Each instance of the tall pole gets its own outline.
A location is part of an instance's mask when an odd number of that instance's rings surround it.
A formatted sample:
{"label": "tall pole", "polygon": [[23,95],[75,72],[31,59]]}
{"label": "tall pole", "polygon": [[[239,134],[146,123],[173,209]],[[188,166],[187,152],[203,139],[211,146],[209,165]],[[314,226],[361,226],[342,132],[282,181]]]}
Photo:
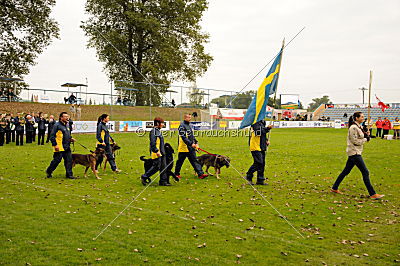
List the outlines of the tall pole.
{"label": "tall pole", "polygon": [[362,99],[363,99],[362,103],[365,104],[364,97],[364,93],[367,89],[364,87],[358,89],[362,91]]}
{"label": "tall pole", "polygon": [[152,119],[152,101],[151,96],[152,92],[151,87],[152,87],[150,84],[149,89],[149,95],[150,93],[149,97],[150,95],[149,100],[149,104],[150,118],[149,120],[151,121]]}
{"label": "tall pole", "polygon": [[[279,70],[278,75],[280,76],[281,73],[280,72],[281,65],[283,54],[283,50],[285,46],[285,38],[284,38],[282,43],[281,56],[280,54]],[[276,105],[276,98],[278,85],[279,77],[278,78],[278,79],[276,83],[276,88],[274,96],[274,104],[273,109],[275,109]],[[273,111],[271,115],[271,121],[272,119]]]}
{"label": "tall pole", "polygon": [[113,95],[112,97],[113,93],[113,82],[114,81],[110,80],[110,96],[111,94],[110,98],[111,96],[110,103],[110,115],[112,118],[112,111],[113,99]]}
{"label": "tall pole", "polygon": [[368,119],[367,121],[368,125],[368,129],[370,129],[371,125],[370,108],[371,110],[371,96],[372,80],[372,70],[370,70],[369,85],[369,91],[368,108]]}

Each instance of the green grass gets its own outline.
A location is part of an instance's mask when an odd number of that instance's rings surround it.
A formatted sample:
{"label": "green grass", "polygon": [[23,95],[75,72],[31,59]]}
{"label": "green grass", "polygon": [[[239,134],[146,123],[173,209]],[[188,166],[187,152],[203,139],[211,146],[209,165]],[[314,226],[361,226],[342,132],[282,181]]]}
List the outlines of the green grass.
{"label": "green grass", "polygon": [[[85,180],[82,166],[75,166],[74,174],[82,179],[66,181],[62,163],[51,180],[45,178],[44,171],[51,159],[52,152],[49,146],[26,145],[22,147],[11,145],[0,147],[0,264],[21,265],[27,263],[35,265],[114,264],[118,265],[157,264],[233,264],[239,262],[245,264],[279,264],[344,265],[367,264],[394,264],[400,260],[399,237],[399,212],[400,141],[373,140],[365,146],[364,158],[371,173],[371,180],[377,192],[385,194],[384,200],[369,200],[359,170],[355,169],[343,182],[340,188],[345,194],[336,196],[328,191],[345,164],[346,130],[329,129],[274,129],[272,135],[272,144],[268,153],[266,173],[269,186],[257,187],[267,200],[304,235],[304,239],[249,186],[234,169],[244,174],[252,161],[245,137],[198,137],[201,147],[209,151],[230,156],[234,167],[223,168],[220,181],[213,177],[203,180],[196,179],[189,163],[185,162],[182,172],[183,180],[171,187],[150,186],[97,240],[92,240],[143,189],[139,179],[144,169],[139,156],[148,154],[148,136],[139,137],[134,134],[115,134],[115,139],[123,146],[116,161],[123,174],[115,175],[109,169],[101,174],[102,180],[96,180],[91,172]],[[93,147],[95,143],[94,135],[74,135],[82,144]],[[166,139],[176,147],[176,135]],[[84,149],[76,145],[76,153],[85,153]]]}

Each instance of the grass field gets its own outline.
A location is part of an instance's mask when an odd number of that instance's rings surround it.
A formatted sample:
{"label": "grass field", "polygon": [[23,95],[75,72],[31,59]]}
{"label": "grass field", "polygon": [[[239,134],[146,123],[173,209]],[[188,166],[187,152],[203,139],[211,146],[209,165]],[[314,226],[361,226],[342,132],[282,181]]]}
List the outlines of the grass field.
{"label": "grass field", "polygon": [[[187,161],[182,170],[183,180],[170,187],[159,187],[154,183],[102,234],[95,240],[96,235],[124,209],[143,188],[139,180],[144,168],[138,156],[148,154],[148,137],[139,137],[133,134],[119,134],[114,137],[123,147],[116,161],[123,174],[114,175],[109,169],[101,174],[102,180],[96,180],[91,172],[85,180],[82,166],[74,167],[74,174],[82,179],[66,180],[62,163],[51,178],[46,180],[44,172],[52,156],[51,147],[34,145],[0,147],[0,264],[63,265],[88,264],[120,265],[155,264],[231,264],[288,265],[301,264],[320,265],[395,264],[400,261],[399,234],[400,141],[373,140],[365,146],[364,158],[371,173],[371,180],[377,192],[385,194],[384,200],[369,200],[360,173],[357,168],[345,179],[340,188],[345,195],[329,194],[330,187],[345,164],[346,131],[331,129],[274,129],[267,159],[266,175],[270,186],[256,187],[265,197],[304,237],[300,236],[261,196],[248,186],[234,168],[243,174],[252,162],[246,137],[198,137],[201,147],[209,151],[230,156],[233,167],[223,169],[220,181],[213,177],[203,180],[196,179]],[[74,135],[82,144],[94,147],[94,135]],[[166,139],[176,147],[176,135]],[[85,153],[84,149],[76,145],[76,153]]]}

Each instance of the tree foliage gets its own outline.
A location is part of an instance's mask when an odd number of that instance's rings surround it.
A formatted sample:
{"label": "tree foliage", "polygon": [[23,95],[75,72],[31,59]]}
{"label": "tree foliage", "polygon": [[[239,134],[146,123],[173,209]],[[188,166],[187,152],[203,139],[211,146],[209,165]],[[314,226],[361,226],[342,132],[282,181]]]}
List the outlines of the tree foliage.
{"label": "tree foliage", "polygon": [[[201,31],[200,23],[203,13],[208,7],[207,0],[112,0],[108,1],[100,0],[87,0],[86,10],[90,17],[82,26],[89,39],[88,46],[96,49],[99,59],[105,63],[105,70],[111,80],[125,80],[138,82],[149,81],[153,83],[170,84],[173,80],[195,81],[196,77],[203,74],[207,69],[212,60],[211,56],[205,52],[204,45],[208,40],[209,36]],[[149,85],[136,87],[140,90],[136,93],[136,105],[146,105],[150,104],[149,93]],[[151,101],[153,105],[159,105],[162,100],[160,95],[168,87],[153,87]]]}
{"label": "tree foliage", "polygon": [[[33,1],[27,0],[0,0],[0,76],[24,78],[23,76],[29,73],[29,67],[35,64],[38,55],[42,53],[45,48],[50,44],[53,38],[58,38],[59,31],[57,22],[50,17],[51,9],[55,5],[55,0],[37,0]],[[16,94],[23,87],[28,86],[23,83],[18,83]],[[10,86],[1,82],[0,86]]]}
{"label": "tree foliage", "polygon": [[329,98],[330,97],[326,95],[320,98],[316,98],[312,99],[313,102],[309,104],[308,111],[314,111],[322,104],[332,104],[332,103]]}

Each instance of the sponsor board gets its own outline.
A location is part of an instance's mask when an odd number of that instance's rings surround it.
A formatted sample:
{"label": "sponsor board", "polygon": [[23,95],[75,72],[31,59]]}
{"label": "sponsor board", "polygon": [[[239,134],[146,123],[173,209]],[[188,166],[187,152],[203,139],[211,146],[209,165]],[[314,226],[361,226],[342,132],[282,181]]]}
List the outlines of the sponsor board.
{"label": "sponsor board", "polygon": [[143,122],[141,121],[119,121],[119,131],[122,132],[134,132],[138,130],[140,128],[142,128]]}
{"label": "sponsor board", "polygon": [[[75,133],[95,133],[97,130],[97,121],[74,121],[72,127],[72,132]],[[110,121],[106,124],[110,132],[115,132],[115,121]]]}

